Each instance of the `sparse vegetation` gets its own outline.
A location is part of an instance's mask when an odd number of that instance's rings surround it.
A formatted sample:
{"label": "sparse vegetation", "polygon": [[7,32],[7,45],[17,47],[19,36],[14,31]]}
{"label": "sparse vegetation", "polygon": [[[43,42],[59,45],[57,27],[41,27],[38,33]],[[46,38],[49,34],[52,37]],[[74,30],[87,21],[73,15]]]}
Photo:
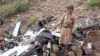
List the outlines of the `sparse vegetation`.
{"label": "sparse vegetation", "polygon": [[92,8],[96,7],[100,8],[100,0],[90,0],[87,4],[88,8]]}
{"label": "sparse vegetation", "polygon": [[29,1],[27,0],[17,0],[19,1],[15,2],[12,4],[7,5],[0,7],[0,16],[4,16],[3,17],[15,14],[16,13],[25,11],[27,9]]}
{"label": "sparse vegetation", "polygon": [[35,24],[38,20],[39,17],[35,16],[31,18],[31,20],[32,24]]}

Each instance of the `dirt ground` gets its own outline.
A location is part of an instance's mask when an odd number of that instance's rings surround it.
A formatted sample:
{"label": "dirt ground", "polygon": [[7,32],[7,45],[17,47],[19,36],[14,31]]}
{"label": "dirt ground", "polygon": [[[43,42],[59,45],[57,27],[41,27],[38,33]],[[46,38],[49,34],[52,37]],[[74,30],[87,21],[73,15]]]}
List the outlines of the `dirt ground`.
{"label": "dirt ground", "polygon": [[97,41],[100,41],[100,30],[97,30],[91,33],[92,34],[87,35],[86,41],[88,42],[92,42],[93,43]]}

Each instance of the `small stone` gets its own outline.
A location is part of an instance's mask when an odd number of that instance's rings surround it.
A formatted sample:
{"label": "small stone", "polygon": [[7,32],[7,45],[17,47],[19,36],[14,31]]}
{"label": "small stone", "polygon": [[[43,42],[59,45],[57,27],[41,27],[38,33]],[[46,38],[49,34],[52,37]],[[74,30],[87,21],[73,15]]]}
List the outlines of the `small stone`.
{"label": "small stone", "polygon": [[17,17],[20,17],[22,15],[17,15]]}

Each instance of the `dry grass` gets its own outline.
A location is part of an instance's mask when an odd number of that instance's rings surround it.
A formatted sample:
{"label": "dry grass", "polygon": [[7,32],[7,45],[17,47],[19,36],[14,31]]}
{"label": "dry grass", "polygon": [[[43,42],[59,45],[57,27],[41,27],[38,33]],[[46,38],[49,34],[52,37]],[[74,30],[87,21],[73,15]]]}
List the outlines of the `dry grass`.
{"label": "dry grass", "polygon": [[87,4],[88,8],[93,8],[97,7],[100,8],[100,0],[90,0]]}
{"label": "dry grass", "polygon": [[8,4],[4,6],[0,7],[0,16],[4,16],[3,17],[15,14],[19,12],[22,12],[26,10],[28,6],[29,1],[27,0],[20,0],[16,2],[15,2],[12,4]]}

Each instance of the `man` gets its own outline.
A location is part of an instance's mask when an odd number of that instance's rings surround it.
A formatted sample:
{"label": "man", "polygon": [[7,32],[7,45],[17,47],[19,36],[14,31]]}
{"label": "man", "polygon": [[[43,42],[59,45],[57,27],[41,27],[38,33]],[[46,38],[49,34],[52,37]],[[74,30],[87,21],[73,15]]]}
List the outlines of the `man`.
{"label": "man", "polygon": [[74,6],[73,5],[69,5],[67,8],[67,12],[64,14],[63,15],[60,19],[58,23],[57,21],[57,24],[56,24],[52,27],[55,28],[59,25],[61,25],[61,32],[59,41],[59,45],[62,45],[63,43],[64,46],[69,45],[71,44],[72,38],[72,33],[74,32],[74,28],[73,28],[75,20],[75,17],[73,16]]}

